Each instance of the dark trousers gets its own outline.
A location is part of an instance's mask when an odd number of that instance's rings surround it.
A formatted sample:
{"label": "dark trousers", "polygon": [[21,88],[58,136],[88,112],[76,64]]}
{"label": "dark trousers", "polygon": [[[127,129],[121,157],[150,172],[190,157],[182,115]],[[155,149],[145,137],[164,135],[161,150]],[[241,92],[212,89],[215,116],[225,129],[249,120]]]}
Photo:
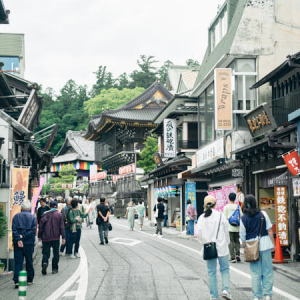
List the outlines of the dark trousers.
{"label": "dark trousers", "polygon": [[52,270],[58,270],[59,254],[59,240],[54,240],[56,241],[47,242],[43,242],[43,247],[42,252],[43,256],[42,260],[42,264],[46,263],[48,266],[48,261],[50,257],[50,250],[52,246],[53,251],[52,266]]}
{"label": "dark trousers", "polygon": [[163,227],[167,227],[168,215],[164,215],[164,222]]}
{"label": "dark trousers", "polygon": [[69,241],[70,243],[70,237],[71,233],[69,229],[65,229],[65,231],[66,241],[64,245],[61,245],[60,250],[60,252],[64,252],[65,248],[67,252]]}
{"label": "dark trousers", "polygon": [[67,254],[70,254],[70,256],[73,252],[73,245],[75,244],[74,254],[78,253],[79,248],[80,244],[81,232],[81,228],[78,228],[75,233],[72,233],[71,231],[69,244],[67,250]]}
{"label": "dark trousers", "polygon": [[108,222],[103,222],[98,225],[98,230],[100,241],[103,242],[103,234],[104,232],[104,237],[107,238],[108,236]]}
{"label": "dark trousers", "polygon": [[17,244],[14,244],[14,275],[13,279],[15,283],[18,282],[19,271],[22,271],[24,258],[25,257],[26,262],[27,280],[28,282],[32,282],[34,278],[33,258],[32,258],[34,250],[34,245],[32,244],[24,245],[23,248],[19,248]]}
{"label": "dark trousers", "polygon": [[235,256],[240,256],[240,245],[239,236],[239,232],[229,232],[230,236],[230,240],[229,249],[231,257],[231,259],[235,259],[237,257]]}
{"label": "dark trousers", "polygon": [[156,234],[160,233],[161,236],[162,234],[162,223],[164,220],[165,219],[156,218],[157,221]]}

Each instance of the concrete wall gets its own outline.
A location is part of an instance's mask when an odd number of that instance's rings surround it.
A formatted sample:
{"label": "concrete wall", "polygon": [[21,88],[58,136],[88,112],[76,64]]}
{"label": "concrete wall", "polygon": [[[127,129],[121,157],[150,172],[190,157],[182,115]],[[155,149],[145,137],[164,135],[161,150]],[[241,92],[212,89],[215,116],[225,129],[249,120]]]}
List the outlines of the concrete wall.
{"label": "concrete wall", "polygon": [[[231,50],[231,54],[242,54],[246,55],[257,56],[257,80],[262,78],[271,71],[283,62],[288,54],[293,54],[300,51],[300,0],[247,0],[244,12],[235,37]],[[258,94],[259,104],[270,101],[271,99],[271,90],[270,85],[266,84],[259,89]]]}

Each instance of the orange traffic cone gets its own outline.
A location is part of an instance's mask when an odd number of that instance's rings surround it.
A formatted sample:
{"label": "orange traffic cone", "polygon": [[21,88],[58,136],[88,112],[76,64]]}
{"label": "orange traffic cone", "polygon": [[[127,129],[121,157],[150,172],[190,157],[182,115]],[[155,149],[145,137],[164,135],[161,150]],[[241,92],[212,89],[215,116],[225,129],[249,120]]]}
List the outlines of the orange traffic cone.
{"label": "orange traffic cone", "polygon": [[283,260],[283,256],[281,247],[280,242],[279,235],[277,235],[276,238],[276,245],[275,254],[273,262],[275,264],[287,263],[287,262]]}

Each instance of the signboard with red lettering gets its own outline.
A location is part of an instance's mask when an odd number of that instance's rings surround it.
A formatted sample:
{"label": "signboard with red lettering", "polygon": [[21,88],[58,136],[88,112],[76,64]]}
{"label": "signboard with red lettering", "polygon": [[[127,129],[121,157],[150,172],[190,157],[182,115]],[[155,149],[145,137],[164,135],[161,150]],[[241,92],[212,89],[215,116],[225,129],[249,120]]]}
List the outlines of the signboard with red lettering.
{"label": "signboard with red lettering", "polygon": [[103,172],[98,172],[96,175],[96,179],[99,180],[108,178],[107,177],[107,171],[101,171]]}
{"label": "signboard with red lettering", "polygon": [[135,173],[136,169],[134,162],[133,164],[127,165],[119,168],[119,175],[123,175],[133,173]]}
{"label": "signboard with red lettering", "polygon": [[284,186],[274,187],[275,194],[276,210],[276,231],[278,235],[280,240],[280,244],[283,246],[287,246],[289,245],[288,236],[288,224],[287,203],[287,188]]}
{"label": "signboard with red lettering", "polygon": [[283,158],[289,170],[293,176],[298,175],[300,170],[299,167],[299,155],[297,151],[295,150],[293,151],[288,153],[283,156]]}

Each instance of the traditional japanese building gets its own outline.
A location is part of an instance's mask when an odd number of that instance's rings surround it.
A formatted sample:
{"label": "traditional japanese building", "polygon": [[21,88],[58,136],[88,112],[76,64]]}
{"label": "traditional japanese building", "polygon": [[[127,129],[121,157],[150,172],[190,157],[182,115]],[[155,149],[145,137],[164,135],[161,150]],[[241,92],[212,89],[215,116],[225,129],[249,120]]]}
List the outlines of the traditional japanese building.
{"label": "traditional japanese building", "polygon": [[[84,136],[88,140],[95,141],[95,161],[101,164],[103,169],[107,171],[107,176],[117,175],[121,172],[119,169],[124,166],[134,164],[139,159],[138,154],[144,147],[144,142],[151,132],[156,126],[153,122],[153,120],[172,98],[172,94],[165,89],[158,80],[137,97],[118,109],[104,111],[99,116],[93,116],[88,126],[88,130]],[[138,175],[143,176],[143,170],[136,168],[132,168],[134,171],[119,178],[116,185],[117,199],[121,199],[129,201],[130,199],[137,200],[145,197],[138,181],[136,181]],[[124,184],[124,181],[132,183]]]}

